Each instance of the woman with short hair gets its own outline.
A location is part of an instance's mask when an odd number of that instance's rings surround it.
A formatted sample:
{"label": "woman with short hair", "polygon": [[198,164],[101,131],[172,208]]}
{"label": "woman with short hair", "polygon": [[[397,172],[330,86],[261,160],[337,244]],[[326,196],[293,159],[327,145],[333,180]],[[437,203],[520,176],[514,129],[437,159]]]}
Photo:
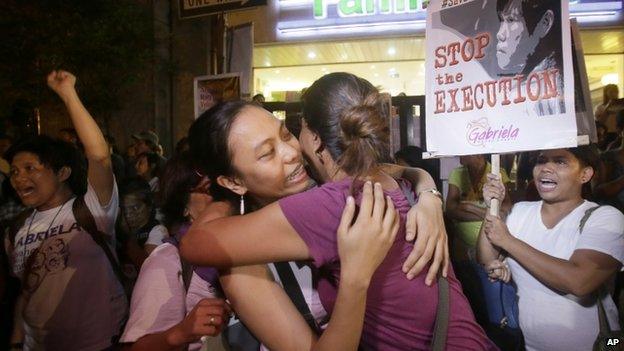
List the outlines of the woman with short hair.
{"label": "woman with short hair", "polygon": [[[533,178],[541,201],[516,203],[505,221],[488,213],[478,241],[478,260],[489,271],[491,278],[509,280],[510,274],[517,288],[519,319],[527,350],[591,350],[599,330],[597,297],[601,299],[612,329],[619,329],[617,310],[607,288],[624,261],[624,215],[611,206],[600,206],[582,197],[583,186],[588,186],[595,172],[597,157],[592,146],[580,146],[575,148],[548,150],[541,151],[533,168]],[[497,176],[490,175],[488,183],[483,187],[483,195],[487,204],[493,199],[503,200],[505,193],[505,188]],[[507,256],[506,263],[501,263],[502,253]]]}

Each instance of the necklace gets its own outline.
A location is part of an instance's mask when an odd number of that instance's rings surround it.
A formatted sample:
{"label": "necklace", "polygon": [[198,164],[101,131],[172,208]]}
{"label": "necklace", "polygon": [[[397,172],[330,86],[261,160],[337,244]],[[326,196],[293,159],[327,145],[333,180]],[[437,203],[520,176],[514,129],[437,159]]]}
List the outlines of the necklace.
{"label": "necklace", "polygon": [[[46,230],[45,233],[49,232],[56,219],[62,210],[64,206],[68,201],[66,201],[61,205],[59,209],[54,216],[50,224]],[[35,215],[37,214],[37,210],[35,208],[31,217],[29,224],[27,229],[26,236],[30,235],[31,228],[34,221]],[[26,254],[28,250],[26,248],[24,244],[24,250],[22,254],[22,268],[26,261]]]}

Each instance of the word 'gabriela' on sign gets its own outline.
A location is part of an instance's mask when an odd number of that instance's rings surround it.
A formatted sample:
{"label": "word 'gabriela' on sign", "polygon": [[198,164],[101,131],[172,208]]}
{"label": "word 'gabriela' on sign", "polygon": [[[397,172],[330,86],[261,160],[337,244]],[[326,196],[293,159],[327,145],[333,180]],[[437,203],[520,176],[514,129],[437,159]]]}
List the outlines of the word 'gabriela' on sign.
{"label": "word 'gabriela' on sign", "polygon": [[[453,113],[463,111],[479,110],[487,106],[492,107],[523,103],[528,100],[534,101],[556,98],[561,94],[558,90],[559,69],[552,68],[541,71],[532,72],[528,75],[520,74],[470,85],[438,90],[434,91],[436,101],[434,113]],[[462,62],[469,62],[473,60],[480,60],[485,57],[485,49],[490,43],[490,35],[486,33],[480,33],[473,38],[469,37],[462,42],[453,42],[444,46],[440,46],[435,49],[435,57],[434,68],[438,70],[447,67],[455,66]],[[435,76],[435,83],[443,87],[451,84],[455,85],[462,82],[464,76],[461,72],[452,74],[445,72]]]}
{"label": "word 'gabriela' on sign", "polygon": [[[423,2],[425,7],[428,1],[424,0],[338,0],[336,7],[338,16],[343,17],[360,16],[373,15],[378,13],[383,14],[415,13],[424,9]],[[321,19],[327,17],[327,10],[330,0],[314,0],[313,5],[314,18]]]}

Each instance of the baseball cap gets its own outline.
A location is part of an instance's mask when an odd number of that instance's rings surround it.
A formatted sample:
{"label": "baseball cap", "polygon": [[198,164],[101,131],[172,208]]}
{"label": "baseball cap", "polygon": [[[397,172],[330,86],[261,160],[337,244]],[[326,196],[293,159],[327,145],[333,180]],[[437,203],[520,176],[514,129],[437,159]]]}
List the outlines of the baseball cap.
{"label": "baseball cap", "polygon": [[159,137],[154,132],[150,131],[140,131],[142,132],[132,135],[132,138],[139,140],[148,141],[154,144],[155,145],[159,145]]}

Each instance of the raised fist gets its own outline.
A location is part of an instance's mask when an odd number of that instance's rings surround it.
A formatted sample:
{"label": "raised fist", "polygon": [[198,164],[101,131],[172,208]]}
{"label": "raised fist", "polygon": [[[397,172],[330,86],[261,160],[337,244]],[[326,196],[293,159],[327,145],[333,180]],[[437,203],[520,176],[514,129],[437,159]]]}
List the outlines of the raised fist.
{"label": "raised fist", "polygon": [[75,91],[75,87],[76,77],[72,74],[66,71],[60,70],[56,70],[49,73],[47,77],[47,83],[50,88],[54,91],[62,98]]}

